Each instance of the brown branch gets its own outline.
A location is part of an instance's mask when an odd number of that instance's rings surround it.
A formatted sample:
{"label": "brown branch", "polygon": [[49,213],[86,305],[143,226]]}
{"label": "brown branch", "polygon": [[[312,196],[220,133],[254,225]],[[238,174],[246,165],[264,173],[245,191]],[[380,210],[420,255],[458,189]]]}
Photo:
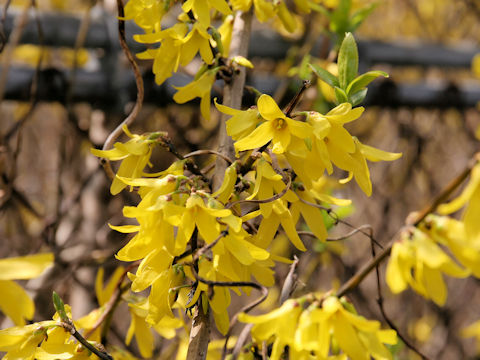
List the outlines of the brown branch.
{"label": "brown branch", "polygon": [[[251,31],[252,15],[253,9],[251,9],[247,12],[237,12],[235,17],[232,38],[230,48],[230,57],[239,56],[247,57]],[[223,101],[223,105],[236,109],[241,109],[246,76],[246,69],[241,66],[237,73],[235,73],[231,83],[226,83],[224,88]],[[223,114],[220,122],[219,141],[218,151],[230,158],[234,158],[235,154],[233,142],[232,138],[228,136],[225,125],[228,115]],[[213,191],[217,190],[221,185],[227,165],[226,162],[217,157],[216,166],[216,171],[213,178]]]}
{"label": "brown branch", "polygon": [[[122,284],[128,272],[139,265],[141,261],[136,261],[128,266],[124,271],[118,280],[116,284],[115,289],[109,300],[105,305],[104,310],[101,315],[97,320],[93,327],[86,332],[85,332],[84,338],[89,338],[97,329],[104,322],[113,315],[113,313],[121,298],[121,295],[126,291],[122,288]],[[102,331],[102,344],[106,334],[103,333],[106,327]]]}
{"label": "brown branch", "polygon": [[211,243],[201,248],[193,255],[192,259],[194,263],[197,262],[200,257],[211,249],[223,238],[228,235],[228,227],[227,225],[227,229],[221,232],[221,234]]}
{"label": "brown branch", "polygon": [[287,106],[284,112],[287,117],[290,117],[291,114],[300,100],[303,94],[308,88],[311,84],[312,83],[308,80],[304,80],[301,88]]}
{"label": "brown branch", "polygon": [[187,154],[182,157],[187,158],[194,156],[209,154],[217,155],[218,156],[225,160],[225,161],[231,165],[233,162],[233,160],[229,157],[221,152],[209,149],[205,149],[207,150],[198,150]]}
{"label": "brown branch", "polygon": [[238,359],[237,358],[241,351],[245,343],[250,335],[250,332],[254,325],[255,324],[246,324],[246,325],[242,330],[240,334],[237,339],[237,341],[233,349],[232,354],[232,360]]}
{"label": "brown branch", "polygon": [[295,289],[297,277],[296,271],[299,261],[298,257],[294,254],[294,260],[290,267],[289,271],[285,280],[282,288],[279,302],[281,306],[288,298],[289,298]]}
{"label": "brown branch", "polygon": [[[130,125],[137,117],[142,107],[144,96],[144,92],[143,79],[134,57],[128,47],[125,36],[124,6],[122,0],[117,0],[118,20],[118,28],[120,44],[129,62],[134,73],[137,91],[137,96],[135,104],[129,115],[125,118],[123,122],[118,125],[107,138],[102,149],[107,150],[111,148],[116,140],[123,132],[122,126],[126,125]],[[108,159],[102,159],[102,164],[108,176],[113,180],[115,176]]]}
{"label": "brown branch", "polygon": [[[165,148],[169,152],[173,155],[180,160],[185,160],[187,157],[180,154],[171,140],[167,134],[159,136],[159,144]],[[191,173],[201,177],[205,183],[209,184],[211,182],[200,169],[194,161],[190,159],[185,162],[185,165]],[[192,153],[186,155],[192,155]]]}
{"label": "brown branch", "polygon": [[106,351],[98,349],[85,339],[76,329],[72,321],[69,318],[69,321],[63,321],[58,324],[66,330],[76,339],[87,349],[98,357],[103,360],[114,360],[112,356],[107,353]]}
{"label": "brown branch", "polygon": [[[197,306],[197,313],[194,317],[193,324],[188,347],[187,360],[201,360],[206,358],[207,351],[209,340],[209,318],[202,313],[201,306]],[[237,12],[234,22],[233,31],[230,49],[230,56],[242,56],[247,57],[250,37],[253,9],[247,12]],[[231,83],[226,83],[224,88],[223,101],[223,105],[236,109],[240,109],[242,101],[246,75],[245,67],[241,67],[236,75],[235,73]],[[233,140],[228,136],[225,125],[227,117],[224,113],[220,122],[219,141],[218,152],[223,154],[229,158],[235,158]],[[217,156],[215,170],[212,181],[212,190],[215,191],[220,188],[223,181],[227,163],[223,158]]]}
{"label": "brown branch", "polygon": [[[480,153],[476,153],[468,163],[465,169],[443,189],[439,195],[426,207],[420,212],[409,217],[407,221],[407,225],[416,226],[429,214],[435,210],[440,204],[447,200],[450,196],[466,179],[470,174],[474,166],[480,162]],[[357,271],[337,292],[336,296],[339,297],[343,296],[358,286],[369,273],[373,270],[386,258],[390,255],[390,253],[399,233],[397,232],[392,239],[380,253],[379,255],[372,259]]]}

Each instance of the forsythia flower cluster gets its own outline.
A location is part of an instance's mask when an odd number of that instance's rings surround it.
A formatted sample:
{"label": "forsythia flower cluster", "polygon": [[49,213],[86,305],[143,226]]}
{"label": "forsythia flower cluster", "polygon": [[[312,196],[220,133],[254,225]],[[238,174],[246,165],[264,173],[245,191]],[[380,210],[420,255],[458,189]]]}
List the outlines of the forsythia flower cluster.
{"label": "forsythia flower cluster", "polygon": [[321,300],[312,300],[310,296],[298,299],[289,299],[279,308],[269,313],[258,316],[253,316],[242,313],[239,317],[240,321],[253,324],[252,337],[257,344],[272,344],[272,352],[269,359],[276,360],[283,358],[282,354],[288,350],[288,358],[293,360],[300,359],[345,359],[360,360],[373,358],[379,360],[393,359],[392,355],[384,344],[392,345],[398,343],[395,330],[382,330],[378,321],[368,320],[357,314],[352,304],[343,299],[339,299],[334,296],[329,296]]}
{"label": "forsythia flower cluster", "polygon": [[[438,207],[438,212],[442,214],[448,214],[456,211],[466,205],[461,221],[445,216],[430,215],[416,228],[408,229],[402,233],[401,239],[393,245],[391,257],[387,268],[386,281],[393,293],[398,293],[406,289],[408,285],[421,295],[432,300],[439,305],[443,305],[447,297],[447,290],[441,273],[456,277],[465,277],[472,274],[476,277],[480,277],[480,228],[478,220],[480,216],[480,163],[471,170],[471,178],[469,183],[458,197],[448,204],[443,204]],[[441,247],[447,247],[460,265],[449,255]]]}
{"label": "forsythia flower cluster", "polygon": [[[294,32],[300,24],[296,14],[289,9],[285,0],[232,0],[228,2],[224,0],[190,0],[183,2],[180,13],[175,24],[165,29],[162,26],[162,21],[174,5],[174,0],[129,0],[125,7],[125,19],[133,19],[146,33],[133,36],[135,40],[140,43],[151,44],[147,50],[136,55],[140,59],[153,59],[153,71],[156,83],[160,85],[177,72],[180,66],[187,66],[198,53],[205,64],[199,69],[193,81],[186,86],[175,88],[179,91],[174,95],[174,100],[181,104],[201,97],[201,114],[206,119],[210,119],[210,93],[216,78],[225,61],[221,57],[228,57],[233,28],[233,11],[249,11],[253,6],[257,20],[264,22],[277,18],[287,32]],[[295,10],[300,14],[307,14],[313,10],[318,11],[318,5],[321,1],[294,0]],[[213,16],[222,17],[222,24],[217,28],[212,24]],[[240,65],[245,66],[241,61]]]}
{"label": "forsythia flower cluster", "polygon": [[[243,170],[239,160],[227,167],[221,187],[213,193],[208,180],[186,170],[188,160],[179,160],[162,172],[155,174],[145,173],[143,168],[148,164],[152,149],[165,139],[158,133],[140,136],[127,133],[132,139],[125,144],[116,144],[114,150],[94,151],[95,155],[114,160],[122,160],[120,167],[123,177],[117,173],[115,190],[129,186],[138,190],[141,200],[139,205],[124,207],[124,216],[136,219],[137,225],[110,226],[117,231],[136,234],[125,247],[118,252],[117,259],[124,261],[140,261],[137,272],[128,276],[132,282],[131,290],[138,293],[150,287],[149,296],[131,304],[133,320],[139,323],[143,321],[156,328],[162,323],[177,326],[173,310],[188,308],[200,302],[211,307],[218,330],[225,334],[230,324],[227,309],[230,303],[230,290],[238,292],[237,287],[216,287],[212,295],[203,279],[212,282],[247,282],[254,278],[263,285],[270,286],[274,283],[272,267],[276,261],[289,261],[270,252],[270,245],[280,227],[295,247],[302,251],[306,249],[296,229],[301,217],[318,239],[325,241],[327,234],[319,204],[347,205],[349,200],[334,198],[322,190],[320,178],[324,170],[333,171],[332,164],[348,164],[343,167],[370,184],[365,160],[392,160],[401,155],[388,153],[363,145],[346,131],[342,125],[359,117],[364,108],[353,108],[348,104],[343,104],[325,115],[309,113],[305,122],[287,117],[269,95],[261,95],[257,107],[243,111],[216,104],[219,110],[232,116],[227,123],[227,131],[234,139],[237,152],[263,147],[250,169]],[[303,167],[302,162],[312,161],[322,150],[323,162],[315,167],[321,170],[312,174]],[[258,231],[251,231],[252,223],[258,224]],[[293,174],[299,175],[293,182]]]}

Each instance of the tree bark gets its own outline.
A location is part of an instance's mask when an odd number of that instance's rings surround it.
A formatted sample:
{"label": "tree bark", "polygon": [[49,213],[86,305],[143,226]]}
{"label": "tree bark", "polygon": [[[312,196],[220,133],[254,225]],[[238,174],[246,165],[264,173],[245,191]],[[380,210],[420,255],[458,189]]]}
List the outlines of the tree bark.
{"label": "tree bark", "polygon": [[[202,360],[206,359],[208,347],[210,330],[210,321],[208,312],[205,314],[201,305],[196,308],[191,330],[188,350],[187,355],[187,360]],[[230,57],[237,56],[242,56],[247,57],[251,29],[252,17],[252,9],[248,12],[238,12],[235,17],[234,26],[230,50]],[[238,109],[241,107],[246,75],[246,70],[242,67],[239,73],[234,75],[231,83],[224,86],[223,104],[232,108]],[[226,155],[231,158],[235,157],[233,141],[228,135],[226,131],[226,124],[227,116],[223,115],[220,122],[219,140],[218,151]],[[221,186],[227,164],[221,157],[217,157],[215,172],[212,180],[212,186],[214,191]]]}

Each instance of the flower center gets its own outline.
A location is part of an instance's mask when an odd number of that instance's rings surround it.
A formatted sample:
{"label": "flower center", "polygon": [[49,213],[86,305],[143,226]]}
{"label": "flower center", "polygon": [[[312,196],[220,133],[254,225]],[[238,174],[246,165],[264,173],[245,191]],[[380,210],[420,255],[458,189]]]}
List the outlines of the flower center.
{"label": "flower center", "polygon": [[286,123],[284,119],[280,118],[276,118],[274,121],[274,124],[273,124],[276,129],[279,130],[283,129],[286,125]]}

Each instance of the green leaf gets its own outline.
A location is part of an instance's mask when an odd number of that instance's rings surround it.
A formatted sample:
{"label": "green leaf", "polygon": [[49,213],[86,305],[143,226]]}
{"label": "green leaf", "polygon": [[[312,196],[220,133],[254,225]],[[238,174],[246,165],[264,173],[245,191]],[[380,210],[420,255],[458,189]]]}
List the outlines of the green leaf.
{"label": "green leaf", "polygon": [[53,290],[52,298],[54,306],[56,310],[62,321],[66,321],[67,322],[69,321],[65,308],[64,303],[58,294],[54,291]]}
{"label": "green leaf", "polygon": [[348,102],[348,98],[346,94],[343,90],[338,87],[335,87],[334,89],[337,102],[339,104],[343,103]]}
{"label": "green leaf", "polygon": [[355,106],[361,103],[365,98],[367,94],[368,89],[367,88],[363,88],[365,89],[360,90],[349,97],[350,101],[350,103],[353,105],[351,106]]}
{"label": "green leaf", "polygon": [[358,73],[358,52],[356,43],[354,38],[351,33],[347,33],[342,43],[339,53],[337,62],[338,64],[339,77],[340,87],[345,90],[351,81],[354,80]]}
{"label": "green leaf", "polygon": [[333,87],[337,87],[340,86],[339,81],[337,77],[326,70],[317,65],[309,64],[310,67],[318,77],[329,85]]}
{"label": "green leaf", "polygon": [[367,6],[365,7],[360,9],[353,14],[350,20],[350,31],[355,31],[364,21],[378,5],[378,3],[374,3]]}
{"label": "green leaf", "polygon": [[380,71],[370,71],[368,72],[363,74],[354,79],[348,86],[346,90],[347,94],[352,94],[366,87],[367,85],[378,77],[381,76],[388,78],[389,76],[386,72]]}

